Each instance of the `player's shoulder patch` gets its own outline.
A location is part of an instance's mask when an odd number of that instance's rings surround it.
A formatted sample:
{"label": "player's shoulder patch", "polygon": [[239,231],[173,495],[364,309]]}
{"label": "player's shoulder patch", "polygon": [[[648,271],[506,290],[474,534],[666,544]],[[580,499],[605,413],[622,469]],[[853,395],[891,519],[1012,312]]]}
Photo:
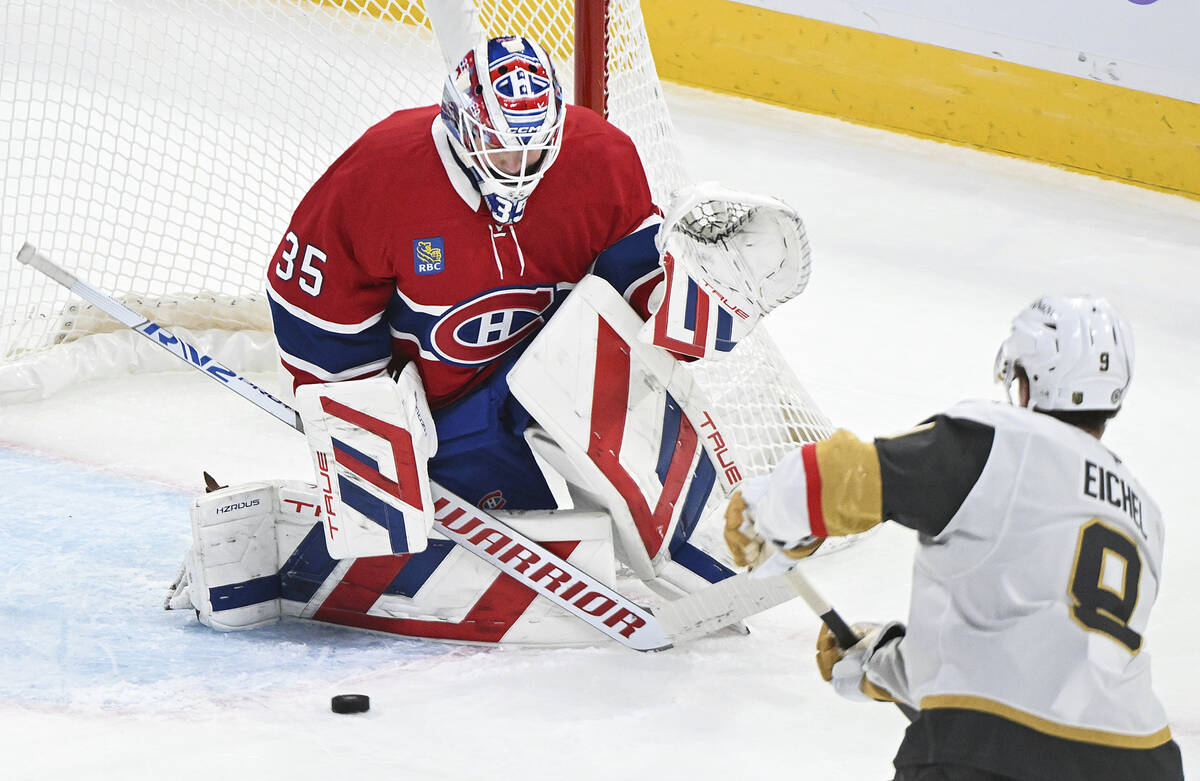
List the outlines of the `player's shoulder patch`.
{"label": "player's shoulder patch", "polygon": [[413,240],[413,264],[414,272],[419,275],[430,275],[440,273],[446,269],[445,240],[443,236],[435,236],[426,238],[418,238]]}

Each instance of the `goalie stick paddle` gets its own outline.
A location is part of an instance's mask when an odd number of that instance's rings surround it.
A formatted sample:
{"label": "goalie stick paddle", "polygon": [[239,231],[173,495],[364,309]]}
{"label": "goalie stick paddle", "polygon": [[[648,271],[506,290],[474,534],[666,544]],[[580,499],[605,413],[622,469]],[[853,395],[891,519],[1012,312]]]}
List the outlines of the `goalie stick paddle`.
{"label": "goalie stick paddle", "polygon": [[[644,608],[438,484],[431,481],[435,510],[435,526],[448,538],[626,647],[641,651],[663,650],[679,642],[700,637],[801,594],[787,581],[788,573],[757,579],[744,572],[663,605],[654,612]],[[18,260],[48,276],[88,302],[296,430],[303,432],[301,417],[292,407],[170,332],[74,276],[26,243],[18,253]]]}

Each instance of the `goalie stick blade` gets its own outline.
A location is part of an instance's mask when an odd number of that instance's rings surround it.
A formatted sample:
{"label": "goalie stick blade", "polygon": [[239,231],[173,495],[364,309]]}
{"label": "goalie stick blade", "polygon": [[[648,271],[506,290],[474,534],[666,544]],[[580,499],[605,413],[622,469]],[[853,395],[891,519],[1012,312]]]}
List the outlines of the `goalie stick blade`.
{"label": "goalie stick blade", "polygon": [[677,643],[695,639],[800,596],[800,592],[789,572],[765,578],[755,578],[749,573],[743,573],[718,582],[656,609],[655,614],[665,631]]}

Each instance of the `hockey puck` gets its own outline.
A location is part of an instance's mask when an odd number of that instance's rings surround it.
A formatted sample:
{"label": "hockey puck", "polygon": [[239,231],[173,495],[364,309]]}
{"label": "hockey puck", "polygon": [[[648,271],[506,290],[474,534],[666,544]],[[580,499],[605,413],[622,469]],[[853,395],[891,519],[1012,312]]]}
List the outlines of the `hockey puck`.
{"label": "hockey puck", "polygon": [[331,710],[336,713],[345,714],[360,713],[368,711],[370,706],[370,701],[368,695],[356,694],[341,694],[333,697],[331,701]]}

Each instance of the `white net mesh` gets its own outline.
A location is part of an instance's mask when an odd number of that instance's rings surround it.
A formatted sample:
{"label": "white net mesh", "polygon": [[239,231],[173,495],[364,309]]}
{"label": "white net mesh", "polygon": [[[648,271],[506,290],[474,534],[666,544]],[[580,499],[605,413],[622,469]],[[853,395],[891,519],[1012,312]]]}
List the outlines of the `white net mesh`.
{"label": "white net mesh", "polygon": [[[437,102],[444,62],[419,3],[359,0],[7,0],[0,9],[0,162],[0,366],[39,355],[57,345],[113,326],[48,279],[14,262],[16,252],[26,240],[92,284],[169,327],[269,330],[263,295],[264,269],[298,201],[321,173],[363,130],[398,108]],[[726,360],[692,367],[723,418],[744,475],[761,474],[794,444],[828,433],[829,427],[761,328]],[[686,182],[636,0],[611,0],[607,40],[609,119],[635,139],[659,204]],[[483,4],[479,20],[490,33],[516,32],[538,39],[554,55],[568,100],[573,94],[573,7],[563,0],[494,0]]]}

